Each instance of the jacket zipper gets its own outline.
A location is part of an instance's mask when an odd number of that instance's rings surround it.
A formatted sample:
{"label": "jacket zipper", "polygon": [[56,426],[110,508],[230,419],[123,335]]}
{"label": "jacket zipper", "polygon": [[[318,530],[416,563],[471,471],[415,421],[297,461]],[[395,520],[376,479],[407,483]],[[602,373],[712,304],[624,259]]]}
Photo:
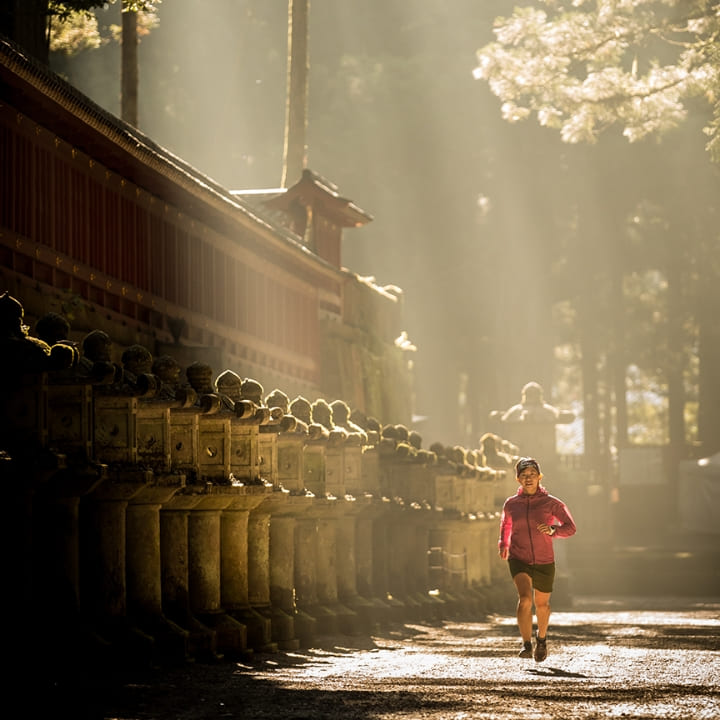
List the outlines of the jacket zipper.
{"label": "jacket zipper", "polygon": [[534,566],[535,562],[534,545],[532,537],[532,532],[530,524],[530,502],[531,496],[528,495],[527,499],[526,508],[526,518],[528,530],[530,545],[531,549],[532,563]]}

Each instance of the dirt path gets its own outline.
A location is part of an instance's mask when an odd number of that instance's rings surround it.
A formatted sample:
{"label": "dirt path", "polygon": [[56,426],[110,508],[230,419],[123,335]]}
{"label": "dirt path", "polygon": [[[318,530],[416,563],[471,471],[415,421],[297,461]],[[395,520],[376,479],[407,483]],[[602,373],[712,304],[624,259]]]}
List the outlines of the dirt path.
{"label": "dirt path", "polygon": [[519,644],[513,616],[493,616],[481,622],[446,622],[439,626],[406,625],[370,638],[325,638],[321,647],[284,653],[258,655],[248,662],[190,666],[129,679],[113,690],[106,689],[96,701],[94,717],[147,720],[263,719],[340,718],[344,720],[419,718],[431,720],[574,718],[623,718],[709,720],[720,717],[720,600],[643,600],[592,602],[576,599],[571,612],[553,612],[548,659],[542,664],[517,658]]}

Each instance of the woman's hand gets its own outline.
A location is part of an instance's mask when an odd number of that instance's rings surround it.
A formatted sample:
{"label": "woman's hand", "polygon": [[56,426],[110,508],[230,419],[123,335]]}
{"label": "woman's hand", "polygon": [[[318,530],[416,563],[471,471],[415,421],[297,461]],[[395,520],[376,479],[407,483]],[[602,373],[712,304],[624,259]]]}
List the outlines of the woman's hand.
{"label": "woman's hand", "polygon": [[537,525],[538,531],[544,534],[551,536],[555,534],[555,528],[545,523],[541,523]]}
{"label": "woman's hand", "polygon": [[506,560],[508,559],[509,549],[508,547],[503,547],[499,548],[499,556],[502,560]]}

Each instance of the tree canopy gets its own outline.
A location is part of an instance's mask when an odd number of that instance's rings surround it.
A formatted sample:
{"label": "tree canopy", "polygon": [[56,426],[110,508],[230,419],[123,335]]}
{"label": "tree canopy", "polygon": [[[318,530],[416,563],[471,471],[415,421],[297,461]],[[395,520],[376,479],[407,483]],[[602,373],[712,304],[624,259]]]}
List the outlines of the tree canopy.
{"label": "tree canopy", "polygon": [[151,15],[161,0],[24,0],[22,4],[18,2],[7,2],[0,5],[0,33],[8,37],[37,59],[48,64],[50,50],[61,50],[67,53],[84,48],[95,48],[101,44],[93,14],[93,10],[107,6],[116,2],[121,2],[123,11],[145,12]]}
{"label": "tree canopy", "polygon": [[[96,8],[104,6],[108,4],[112,4],[118,0],[50,0],[47,4],[47,14],[58,18],[64,20],[76,13],[87,13]],[[135,11],[153,11],[156,5],[162,2],[162,0],[122,0],[122,6],[124,10]]]}
{"label": "tree canopy", "polygon": [[697,97],[707,102],[714,116],[704,129],[709,137],[707,148],[715,161],[720,162],[720,6],[711,0],[539,0],[532,6],[516,8],[510,17],[495,20],[495,40],[479,50],[475,76],[487,81],[492,92],[501,100],[503,117],[515,122],[534,114],[541,125],[558,129],[566,142],[594,142],[603,131],[619,125],[629,142],[675,127],[688,115],[688,103]]}
{"label": "tree canopy", "polygon": [[[540,126],[557,131],[560,140],[576,146],[573,176],[577,182],[567,193],[568,220],[576,213],[567,248],[561,254],[571,318],[577,318],[572,336],[578,342],[584,392],[586,441],[594,437],[597,452],[615,434],[619,444],[637,435],[632,424],[639,408],[649,409],[653,403],[630,392],[641,368],[641,385],[651,387],[655,376],[655,401],[665,396],[670,445],[680,448],[687,439],[713,449],[720,417],[709,409],[718,377],[714,372],[720,347],[705,308],[717,306],[717,235],[716,214],[718,171],[710,161],[720,162],[720,5],[706,0],[537,0],[494,22],[495,39],[478,50],[475,73],[500,100],[502,117],[512,123],[534,116]],[[699,400],[698,436],[686,435],[685,419]],[[704,159],[695,153],[701,126],[706,136]],[[636,145],[634,153],[619,151],[620,135]],[[638,141],[663,138],[662,153],[657,144]],[[609,429],[609,417],[616,417],[617,431]],[[634,411],[625,416],[626,401]]]}

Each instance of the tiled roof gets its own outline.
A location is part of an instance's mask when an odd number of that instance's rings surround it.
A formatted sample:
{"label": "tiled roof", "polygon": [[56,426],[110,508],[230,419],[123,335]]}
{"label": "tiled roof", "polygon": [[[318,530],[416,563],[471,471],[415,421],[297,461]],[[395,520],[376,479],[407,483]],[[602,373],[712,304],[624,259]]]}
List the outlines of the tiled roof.
{"label": "tiled roof", "polygon": [[261,204],[246,202],[244,197],[235,195],[215,181],[132,126],[101,107],[73,86],[5,37],[0,36],[0,86],[2,94],[0,99],[10,103],[21,112],[34,119],[42,117],[42,125],[104,164],[110,169],[162,196],[161,184],[155,179],[157,175],[170,180],[196,200],[210,204],[227,213],[245,215],[247,219],[272,230],[275,235],[302,247],[300,240],[283,222],[276,226],[271,213],[266,211]]}

